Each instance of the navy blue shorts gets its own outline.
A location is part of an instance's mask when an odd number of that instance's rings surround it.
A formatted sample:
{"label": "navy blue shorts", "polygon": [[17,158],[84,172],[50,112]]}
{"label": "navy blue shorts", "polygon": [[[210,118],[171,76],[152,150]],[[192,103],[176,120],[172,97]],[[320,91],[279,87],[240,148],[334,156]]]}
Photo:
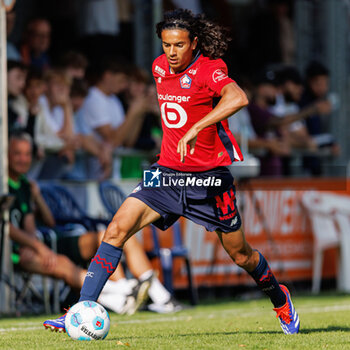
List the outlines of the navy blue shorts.
{"label": "navy blue shorts", "polygon": [[134,197],[139,199],[161,215],[160,219],[153,223],[157,227],[162,230],[169,228],[174,223],[182,216],[198,224],[203,226],[209,231],[233,232],[238,230],[241,225],[241,220],[236,203],[235,188],[232,175],[226,167],[218,167],[208,171],[202,172],[181,172],[167,168],[155,163],[147,170],[143,180],[134,190],[129,197]]}

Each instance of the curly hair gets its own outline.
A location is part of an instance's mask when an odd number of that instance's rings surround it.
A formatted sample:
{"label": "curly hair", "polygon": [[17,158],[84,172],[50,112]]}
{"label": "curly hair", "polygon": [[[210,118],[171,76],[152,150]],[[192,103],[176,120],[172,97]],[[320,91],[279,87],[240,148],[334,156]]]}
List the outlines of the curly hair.
{"label": "curly hair", "polygon": [[228,35],[228,30],[209,20],[203,15],[194,15],[190,10],[182,9],[177,9],[177,10],[166,12],[164,15],[164,20],[160,22],[156,25],[156,33],[160,39],[162,31],[168,29],[179,29],[188,31],[191,42],[192,42],[196,36],[198,39],[198,44],[197,48],[201,51],[203,55],[211,58],[216,59],[224,55],[228,47],[228,42],[231,40]]}

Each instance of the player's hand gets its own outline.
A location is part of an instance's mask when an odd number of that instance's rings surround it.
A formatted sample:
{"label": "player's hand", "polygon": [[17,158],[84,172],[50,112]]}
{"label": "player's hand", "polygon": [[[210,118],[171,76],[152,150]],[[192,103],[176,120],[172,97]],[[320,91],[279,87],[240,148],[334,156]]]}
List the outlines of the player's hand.
{"label": "player's hand", "polygon": [[187,155],[187,147],[189,144],[190,150],[190,154],[193,155],[195,150],[195,144],[197,140],[198,132],[193,126],[178,142],[177,153],[179,153],[181,162],[184,162]]}

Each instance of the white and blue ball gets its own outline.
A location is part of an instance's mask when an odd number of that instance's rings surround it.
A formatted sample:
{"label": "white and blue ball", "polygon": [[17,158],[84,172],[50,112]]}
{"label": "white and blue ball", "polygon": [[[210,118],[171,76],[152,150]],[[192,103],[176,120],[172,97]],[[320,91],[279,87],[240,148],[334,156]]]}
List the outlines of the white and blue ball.
{"label": "white and blue ball", "polygon": [[108,312],[99,304],[93,301],[81,301],[70,308],[66,316],[65,323],[66,332],[72,339],[79,340],[103,340],[107,335],[110,328],[110,318]]}

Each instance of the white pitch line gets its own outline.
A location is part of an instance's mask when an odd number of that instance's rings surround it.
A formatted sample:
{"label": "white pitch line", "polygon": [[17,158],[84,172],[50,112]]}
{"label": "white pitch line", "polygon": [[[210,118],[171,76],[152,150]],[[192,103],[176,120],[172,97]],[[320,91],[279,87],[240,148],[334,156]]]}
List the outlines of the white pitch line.
{"label": "white pitch line", "polygon": [[10,328],[0,328],[0,332],[7,332],[20,331],[18,330],[25,331],[29,331],[34,330],[45,329],[42,327],[12,327]]}
{"label": "white pitch line", "polygon": [[[209,313],[204,312],[198,313],[194,315],[186,315],[167,317],[161,317],[150,319],[134,319],[117,321],[116,324],[127,324],[156,323],[171,322],[184,321],[201,318],[205,316],[207,318],[212,318],[216,316],[233,314],[234,316],[238,316],[243,318],[248,317],[254,316],[261,313],[261,308],[257,308],[246,312],[245,309],[234,309],[229,310],[217,311],[219,312],[212,311]],[[305,307],[297,308],[297,312],[300,314],[313,313],[324,313],[340,311],[350,311],[350,305],[332,305],[334,306],[314,307]],[[38,330],[42,329],[45,330],[43,326],[21,327],[0,328],[0,333],[11,332],[20,330],[23,331]],[[22,324],[35,324],[31,323],[23,322]],[[236,314],[242,312],[238,315]]]}

